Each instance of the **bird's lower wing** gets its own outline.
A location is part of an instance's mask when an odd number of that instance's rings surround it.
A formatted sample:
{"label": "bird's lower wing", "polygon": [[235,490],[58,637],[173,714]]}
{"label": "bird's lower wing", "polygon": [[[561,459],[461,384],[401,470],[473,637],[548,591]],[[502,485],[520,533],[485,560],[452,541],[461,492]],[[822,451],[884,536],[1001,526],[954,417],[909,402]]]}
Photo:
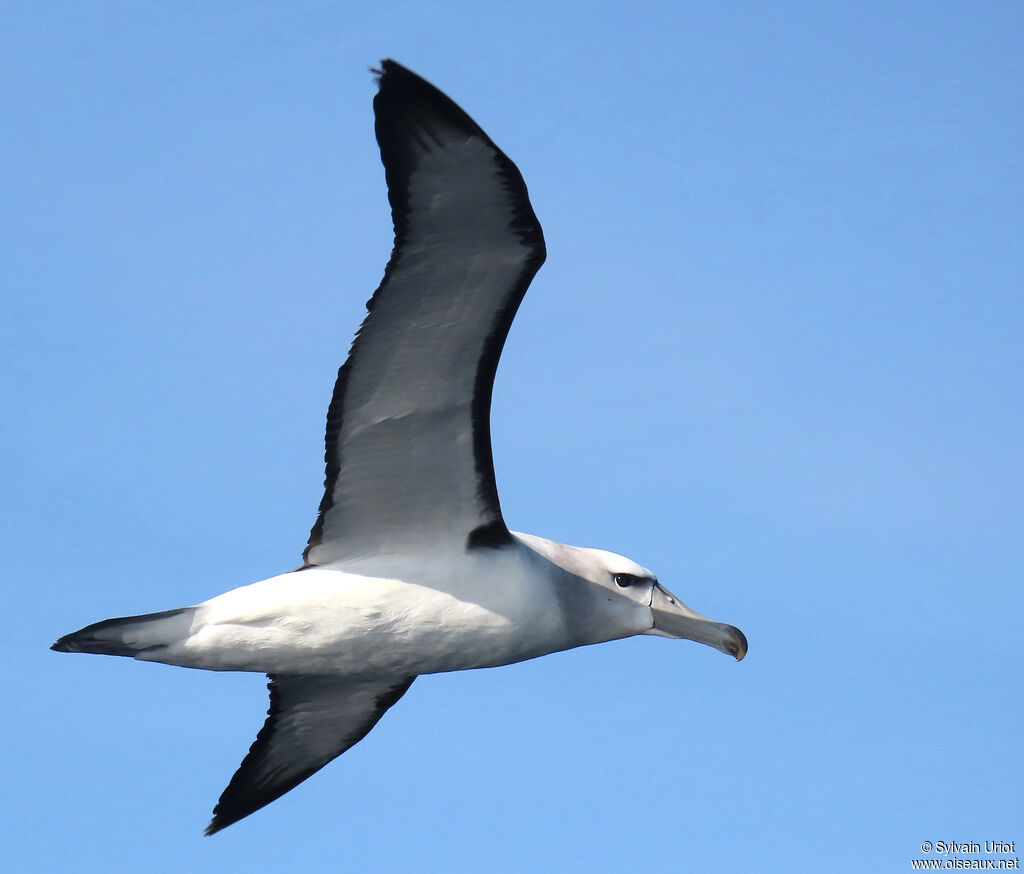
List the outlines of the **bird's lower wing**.
{"label": "bird's lower wing", "polygon": [[254,812],[287,792],[362,739],[410,686],[414,678],[357,682],[330,676],[276,674],[269,677],[270,705],[267,719],[246,757],[218,801],[205,834],[212,834]]}

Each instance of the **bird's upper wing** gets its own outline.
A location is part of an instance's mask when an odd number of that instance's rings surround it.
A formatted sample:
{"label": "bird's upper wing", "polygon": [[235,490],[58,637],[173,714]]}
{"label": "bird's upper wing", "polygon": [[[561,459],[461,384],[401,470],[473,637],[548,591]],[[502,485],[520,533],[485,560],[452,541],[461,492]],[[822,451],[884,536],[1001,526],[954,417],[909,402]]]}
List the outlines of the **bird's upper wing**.
{"label": "bird's upper wing", "polygon": [[498,546],[511,542],[498,503],[491,452],[489,420],[493,379],[503,344],[519,303],[545,255],[542,232],[518,169],[463,110],[437,89],[393,61],[384,61],[374,105],[377,137],[385,170],[396,241],[381,284],[367,305],[368,312],[339,374],[327,417],[325,493],[304,554],[306,565],[320,565],[357,553],[397,551],[448,541],[464,546]]}
{"label": "bird's upper wing", "polygon": [[269,677],[270,703],[267,720],[245,758],[219,799],[205,834],[210,835],[249,815],[287,792],[362,739],[410,686],[413,678],[390,681],[354,682],[331,676],[293,675],[273,675]]}

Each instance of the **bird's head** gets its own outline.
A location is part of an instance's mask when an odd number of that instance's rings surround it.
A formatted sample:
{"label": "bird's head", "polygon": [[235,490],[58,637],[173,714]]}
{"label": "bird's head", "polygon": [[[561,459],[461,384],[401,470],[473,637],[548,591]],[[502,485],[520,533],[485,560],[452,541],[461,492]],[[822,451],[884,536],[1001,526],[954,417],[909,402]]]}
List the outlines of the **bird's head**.
{"label": "bird's head", "polygon": [[603,550],[570,546],[530,535],[517,535],[528,546],[575,577],[580,577],[592,584],[587,599],[591,607],[588,613],[592,620],[606,621],[611,629],[620,631],[604,639],[642,634],[691,640],[708,645],[741,661],[747,653],[747,641],[743,632],[734,626],[708,619],[690,608],[661,584],[652,572],[626,557]]}

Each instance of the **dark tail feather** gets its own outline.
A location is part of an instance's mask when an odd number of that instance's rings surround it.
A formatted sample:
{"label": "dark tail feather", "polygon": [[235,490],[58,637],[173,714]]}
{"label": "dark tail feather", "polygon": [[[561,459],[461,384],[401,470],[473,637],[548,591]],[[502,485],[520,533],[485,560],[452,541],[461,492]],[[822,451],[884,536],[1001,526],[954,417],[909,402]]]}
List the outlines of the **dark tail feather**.
{"label": "dark tail feather", "polygon": [[186,639],[197,608],[188,607],[171,610],[134,616],[115,618],[95,623],[60,638],[51,646],[52,650],[63,652],[79,652],[134,657],[146,651]]}

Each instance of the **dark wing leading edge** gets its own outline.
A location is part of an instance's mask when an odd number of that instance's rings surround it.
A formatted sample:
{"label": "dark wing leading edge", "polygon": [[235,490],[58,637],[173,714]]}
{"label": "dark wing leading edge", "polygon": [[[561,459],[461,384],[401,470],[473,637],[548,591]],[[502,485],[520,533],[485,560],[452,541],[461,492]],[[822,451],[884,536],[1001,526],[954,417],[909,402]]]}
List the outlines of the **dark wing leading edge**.
{"label": "dark wing leading edge", "polygon": [[385,170],[395,232],[393,253],[345,364],[341,367],[327,417],[325,493],[303,557],[307,565],[321,565],[348,555],[409,550],[419,545],[498,546],[511,541],[500,512],[494,477],[489,425],[493,378],[507,332],[526,289],[545,258],[544,240],[520,172],[466,113],[437,89],[393,61],[384,61],[375,102],[376,133]]}
{"label": "dark wing leading edge", "polygon": [[287,792],[362,739],[411,685],[412,678],[392,681],[354,682],[333,676],[274,675],[269,677],[270,705],[267,720],[238,770],[220,797],[206,834],[210,835],[249,815]]}

